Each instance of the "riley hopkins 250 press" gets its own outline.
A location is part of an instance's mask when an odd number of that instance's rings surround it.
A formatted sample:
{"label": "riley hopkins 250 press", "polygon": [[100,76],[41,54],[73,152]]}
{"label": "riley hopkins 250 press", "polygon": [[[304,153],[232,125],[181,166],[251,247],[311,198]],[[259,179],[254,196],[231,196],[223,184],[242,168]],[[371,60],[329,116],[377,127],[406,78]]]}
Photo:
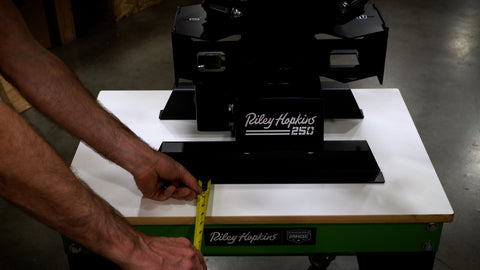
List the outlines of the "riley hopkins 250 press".
{"label": "riley hopkins 250 press", "polygon": [[364,0],[330,1],[291,1],[205,0],[200,4],[178,8],[172,31],[172,39],[175,75],[175,86],[167,104],[160,114],[160,120],[179,119],[196,119],[198,131],[231,131],[234,141],[163,142],[160,149],[181,163],[199,179],[211,179],[213,183],[384,183],[381,171],[366,141],[336,141],[324,140],[324,120],[343,118],[363,119],[363,114],[346,83],[376,75],[382,84],[388,33],[388,29],[377,7]]}

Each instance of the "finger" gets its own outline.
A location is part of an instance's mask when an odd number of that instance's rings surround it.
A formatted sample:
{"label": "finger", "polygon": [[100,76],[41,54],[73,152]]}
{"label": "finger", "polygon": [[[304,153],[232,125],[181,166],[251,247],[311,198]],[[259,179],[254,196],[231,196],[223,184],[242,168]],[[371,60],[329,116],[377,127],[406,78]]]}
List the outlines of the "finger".
{"label": "finger", "polygon": [[203,269],[201,270],[207,269],[206,261],[205,260],[203,255],[200,250],[197,249],[191,242],[191,241],[186,238],[182,237],[178,237],[180,238],[171,238],[172,240],[176,242],[177,245],[181,246],[186,247],[190,250],[194,251],[194,258],[192,258],[192,262],[193,260],[195,264],[195,269]]}
{"label": "finger", "polygon": [[196,178],[192,175],[190,173],[187,169],[178,163],[180,172],[180,179],[182,183],[198,194],[202,192],[203,191]]}
{"label": "finger", "polygon": [[204,270],[207,269],[207,266],[204,258],[202,253],[198,250],[192,245],[191,250],[192,248],[193,253],[191,258],[187,257],[189,261],[193,263],[194,265],[194,269]]}
{"label": "finger", "polygon": [[202,189],[199,185],[196,179],[183,165],[179,163],[169,156],[162,153],[159,153],[162,158],[162,162],[158,164],[157,168],[157,174],[164,179],[173,182],[171,183],[175,183],[178,181],[192,190],[197,193],[201,193]]}
{"label": "finger", "polygon": [[169,199],[175,191],[176,189],[176,187],[172,185],[166,186],[164,185],[159,189],[157,191],[151,199],[162,201]]}
{"label": "finger", "polygon": [[205,260],[202,253],[199,251],[197,251],[197,255],[199,259],[201,266],[202,266],[201,269],[207,269],[206,261]]}
{"label": "finger", "polygon": [[205,269],[202,262],[203,258],[202,254],[192,246],[193,247],[186,249],[188,250],[183,250],[182,257],[181,256],[182,260],[181,264],[186,267],[181,269],[190,269],[201,270]]}
{"label": "finger", "polygon": [[[191,242],[187,238],[181,237],[175,238],[159,237],[154,239],[158,241],[153,241],[150,245],[156,252],[159,252],[167,246],[168,246],[167,253],[163,254],[168,257],[171,262],[176,261],[185,264],[185,269],[206,269],[206,263],[204,258],[201,252],[196,249]],[[189,267],[188,265],[190,261],[191,265]]]}
{"label": "finger", "polygon": [[173,198],[185,200],[191,200],[196,198],[197,194],[190,189],[185,187],[178,187],[172,195]]}

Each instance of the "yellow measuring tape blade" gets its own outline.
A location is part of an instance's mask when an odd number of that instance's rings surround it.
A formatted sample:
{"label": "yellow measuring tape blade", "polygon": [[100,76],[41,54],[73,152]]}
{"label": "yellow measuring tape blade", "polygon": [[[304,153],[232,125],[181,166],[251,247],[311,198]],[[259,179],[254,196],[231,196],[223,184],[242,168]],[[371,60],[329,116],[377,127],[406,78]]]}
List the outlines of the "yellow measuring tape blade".
{"label": "yellow measuring tape blade", "polygon": [[[196,210],[195,231],[193,245],[199,250],[201,250],[202,239],[203,237],[203,232],[205,223],[205,219],[208,203],[209,194],[211,185],[211,180],[209,180],[206,187],[208,187],[202,193],[197,195],[197,206]],[[199,180],[199,184],[203,187],[202,182],[203,181]]]}

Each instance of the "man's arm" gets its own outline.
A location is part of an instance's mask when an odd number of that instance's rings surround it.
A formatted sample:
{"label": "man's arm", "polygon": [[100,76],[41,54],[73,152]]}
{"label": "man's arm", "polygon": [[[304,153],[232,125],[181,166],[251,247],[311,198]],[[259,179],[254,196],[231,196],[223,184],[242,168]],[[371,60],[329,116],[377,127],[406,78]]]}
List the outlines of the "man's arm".
{"label": "man's arm", "polygon": [[0,195],[9,200],[42,222],[93,251],[110,259],[124,269],[205,269],[206,265],[200,252],[196,250],[188,240],[184,238],[147,237],[134,229],[104,201],[97,196],[76,178],[65,163],[45,141],[37,135],[24,119],[2,102],[0,102]]}
{"label": "man's arm", "polygon": [[[195,249],[186,238],[149,237],[135,230],[117,213],[106,203],[80,182],[51,147],[34,132],[25,120],[2,102],[0,102],[0,196],[4,197],[49,226],[93,251],[108,258],[125,269],[205,269],[206,265],[200,252]],[[61,61],[37,44],[30,35],[18,12],[9,0],[0,0],[0,71],[41,111],[52,118],[95,148],[102,154],[130,171],[134,176],[139,187],[146,196],[156,199],[165,199],[171,196],[179,198],[190,199],[200,190],[195,180],[180,164],[150,148],[119,122],[103,110],[85,90],[76,77]],[[174,184],[164,191],[160,187],[166,182]],[[189,187],[180,187],[182,182]],[[115,148],[116,144],[124,147]]]}
{"label": "man's arm", "polygon": [[[201,189],[198,185],[196,179],[182,166],[167,156],[152,149],[115,118],[104,110],[89,93],[80,82],[74,73],[58,58],[38,44],[31,35],[18,11],[9,0],[0,0],[0,70],[31,104],[48,117],[85,142],[108,159],[116,163],[130,172],[134,177],[139,188],[145,196],[153,199],[162,200],[172,197],[183,199],[193,199]],[[164,189],[165,184],[170,184],[168,188]]]}

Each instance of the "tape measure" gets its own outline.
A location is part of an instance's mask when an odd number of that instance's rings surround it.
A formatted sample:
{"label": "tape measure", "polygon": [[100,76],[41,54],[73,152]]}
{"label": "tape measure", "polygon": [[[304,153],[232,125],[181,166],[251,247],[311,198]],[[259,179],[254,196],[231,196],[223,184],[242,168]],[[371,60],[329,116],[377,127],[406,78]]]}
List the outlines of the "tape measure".
{"label": "tape measure", "polygon": [[195,231],[193,245],[199,250],[201,250],[201,247],[205,222],[205,218],[208,204],[208,201],[211,184],[211,179],[207,183],[203,183],[199,179],[199,185],[202,186],[203,192],[197,195],[197,206],[196,210]]}

